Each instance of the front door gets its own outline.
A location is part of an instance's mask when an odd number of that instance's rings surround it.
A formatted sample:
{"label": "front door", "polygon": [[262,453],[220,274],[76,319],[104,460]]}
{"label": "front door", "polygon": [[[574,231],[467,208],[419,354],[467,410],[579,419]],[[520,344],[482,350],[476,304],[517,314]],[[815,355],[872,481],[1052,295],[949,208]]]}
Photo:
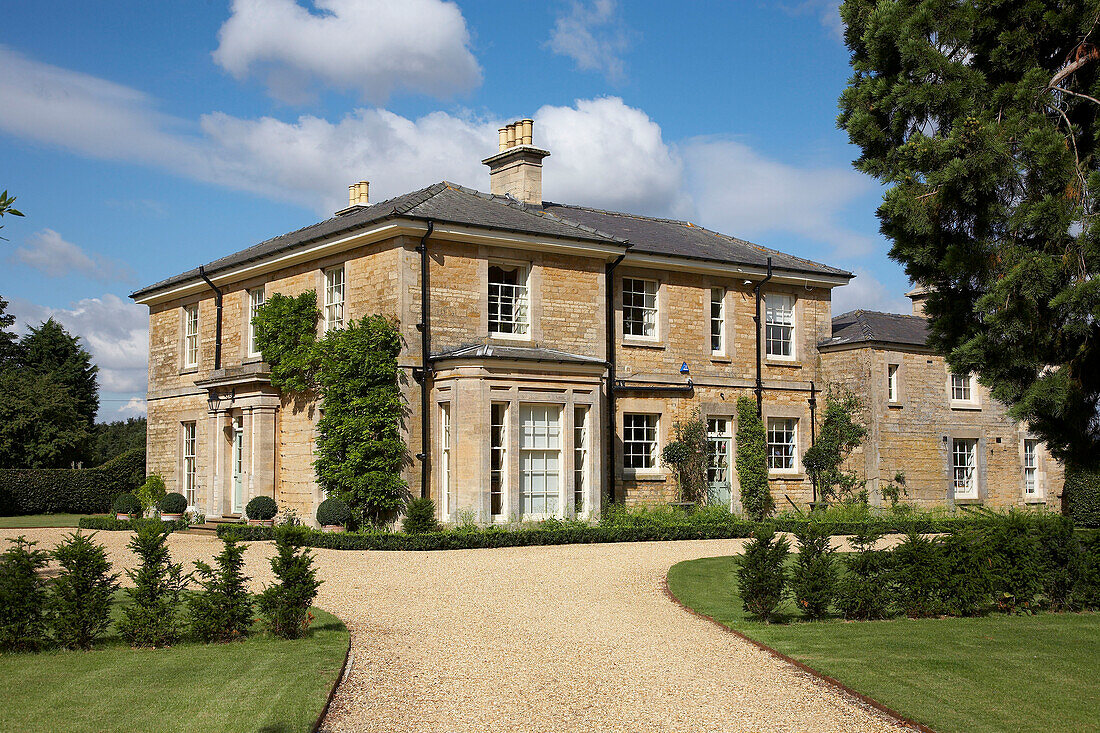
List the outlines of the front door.
{"label": "front door", "polygon": [[243,485],[242,481],[243,465],[243,428],[239,421],[234,423],[232,461],[232,512],[239,515],[243,510]]}
{"label": "front door", "polygon": [[709,447],[708,486],[708,504],[725,506],[730,509],[732,500],[731,487],[730,460],[732,449],[732,420],[727,417],[714,417],[707,420],[707,432]]}

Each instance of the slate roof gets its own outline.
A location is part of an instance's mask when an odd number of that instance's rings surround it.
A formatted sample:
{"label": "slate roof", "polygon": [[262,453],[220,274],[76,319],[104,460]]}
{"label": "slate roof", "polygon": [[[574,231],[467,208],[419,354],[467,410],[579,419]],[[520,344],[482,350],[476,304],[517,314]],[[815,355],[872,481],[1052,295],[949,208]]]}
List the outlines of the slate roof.
{"label": "slate roof", "polygon": [[877,343],[927,347],[928,327],[925,317],[863,310],[855,310],[832,318],[832,336],[819,343],[820,348],[861,343]]}
{"label": "slate roof", "polygon": [[[765,266],[767,256],[772,256],[774,270],[852,278],[846,271],[782,253],[680,221],[639,216],[546,202],[540,207],[522,203],[510,197],[488,194],[444,181],[425,188],[343,214],[268,240],[203,265],[208,276],[387,220],[406,217],[546,237],[594,242],[651,254],[661,254],[731,264]],[[196,268],[135,291],[131,298],[144,296],[168,287],[198,279],[200,271]]]}
{"label": "slate roof", "polygon": [[461,358],[487,358],[521,360],[540,362],[567,363],[605,365],[604,361],[598,358],[570,353],[554,349],[545,348],[491,345],[485,344],[474,344],[432,354],[432,361]]}

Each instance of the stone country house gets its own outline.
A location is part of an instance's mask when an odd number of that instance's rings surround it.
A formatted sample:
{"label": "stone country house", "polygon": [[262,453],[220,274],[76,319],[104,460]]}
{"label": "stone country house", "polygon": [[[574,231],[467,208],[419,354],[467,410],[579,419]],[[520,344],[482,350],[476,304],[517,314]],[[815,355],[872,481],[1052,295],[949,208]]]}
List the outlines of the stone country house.
{"label": "stone country house", "polygon": [[371,206],[366,181],[351,185],[349,206],[323,222],[280,236],[137,291],[130,297],[149,308],[148,467],[210,518],[238,518],[251,497],[265,494],[310,520],[323,497],[312,471],[317,404],[296,404],[273,389],[252,333],[251,315],[272,294],[317,291],[323,331],[375,312],[397,320],[405,345],[400,358],[409,410],[405,428],[412,461],[405,477],[412,493],[432,496],[443,521],[595,516],[606,502],[645,503],[675,500],[675,485],[659,457],[677,422],[698,411],[707,421],[712,447],[711,500],[740,509],[734,461],[737,397],[758,394],[766,427],[771,485],[778,505],[807,505],[813,490],[799,460],[812,441],[814,411],[828,382],[847,383],[870,408],[871,437],[856,459],[878,501],[881,481],[905,470],[912,499],[923,504],[979,502],[994,506],[1056,501],[1062,471],[972,378],[950,376],[943,360],[924,346],[924,319],[860,311],[832,319],[831,289],[848,283],[853,274],[683,222],[543,201],[540,171],[549,152],[533,146],[531,119],[502,128],[499,152],[488,158],[491,194],[443,182]]}

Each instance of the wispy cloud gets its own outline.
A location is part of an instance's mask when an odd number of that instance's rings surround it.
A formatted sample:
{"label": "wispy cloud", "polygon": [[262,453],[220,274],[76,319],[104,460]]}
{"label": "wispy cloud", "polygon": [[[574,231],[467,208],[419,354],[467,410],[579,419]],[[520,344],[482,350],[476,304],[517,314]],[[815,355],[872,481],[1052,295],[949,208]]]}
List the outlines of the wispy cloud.
{"label": "wispy cloud", "polygon": [[147,415],[147,405],[146,400],[138,397],[131,397],[127,402],[116,410],[117,414],[122,417],[141,417]]}
{"label": "wispy cloud", "polygon": [[856,277],[847,285],[833,289],[832,297],[832,313],[837,315],[857,309],[875,310],[885,312],[907,314],[911,313],[911,303],[900,291],[891,289],[867,271],[857,268],[855,272]]}
{"label": "wispy cloud", "polygon": [[129,267],[108,258],[97,255],[88,255],[82,248],[63,239],[58,232],[47,228],[28,237],[23,246],[18,247],[10,257],[10,261],[26,265],[51,277],[62,277],[73,273],[104,282],[132,282],[135,274]]}
{"label": "wispy cloud", "polygon": [[574,0],[557,17],[547,45],[555,53],[572,58],[579,70],[600,72],[610,81],[621,81],[625,75],[625,66],[622,56],[629,49],[635,33],[627,28],[617,8],[617,0],[597,0],[587,3]]}
{"label": "wispy cloud", "polygon": [[812,15],[817,17],[821,25],[831,37],[840,42],[844,40],[845,25],[839,13],[840,2],[836,0],[805,0],[792,6],[779,6],[792,15]]}
{"label": "wispy cloud", "polygon": [[270,94],[284,102],[297,103],[313,99],[316,82],[341,90],[358,92],[366,101],[381,102],[397,89],[446,97],[475,88],[481,82],[481,70],[469,47],[470,40],[464,17],[456,4],[437,0],[308,0],[304,6],[293,0],[233,0],[230,17],[219,30],[219,45],[212,55],[216,62],[239,80],[256,75],[263,76]]}

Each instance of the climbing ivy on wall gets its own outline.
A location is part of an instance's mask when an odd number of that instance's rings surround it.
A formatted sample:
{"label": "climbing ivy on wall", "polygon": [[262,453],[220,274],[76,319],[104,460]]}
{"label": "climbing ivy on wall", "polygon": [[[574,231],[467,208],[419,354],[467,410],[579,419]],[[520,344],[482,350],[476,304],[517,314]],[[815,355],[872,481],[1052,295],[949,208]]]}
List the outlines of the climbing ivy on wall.
{"label": "climbing ivy on wall", "polygon": [[764,427],[758,414],[756,400],[748,396],[741,396],[737,403],[738,412],[736,461],[742,505],[746,513],[756,520],[761,520],[773,511],[774,503],[768,482],[768,474]]}
{"label": "climbing ivy on wall", "polygon": [[257,345],[272,371],[272,384],[285,393],[302,394],[312,391],[320,395],[322,416],[319,422],[314,468],[325,494],[343,499],[351,509],[355,524],[380,524],[392,518],[404,503],[408,486],[399,473],[409,457],[401,432],[405,408],[400,386],[401,373],[396,362],[402,343],[396,325],[379,315],[349,321],[346,328],[331,330],[318,340],[315,329],[319,316],[314,291],[292,297],[275,294],[259,309],[256,322]]}

